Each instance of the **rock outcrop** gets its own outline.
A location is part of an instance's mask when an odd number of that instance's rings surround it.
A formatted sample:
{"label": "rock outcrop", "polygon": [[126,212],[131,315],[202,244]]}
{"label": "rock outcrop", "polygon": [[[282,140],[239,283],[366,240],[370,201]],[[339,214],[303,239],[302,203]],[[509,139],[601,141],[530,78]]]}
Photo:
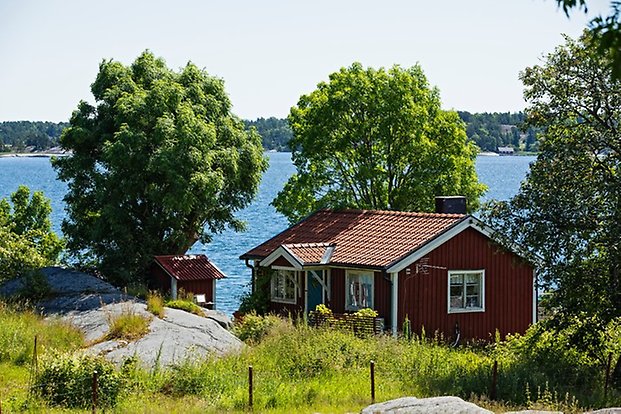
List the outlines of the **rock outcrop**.
{"label": "rock outcrop", "polygon": [[[51,290],[46,299],[37,303],[37,307],[48,317],[59,317],[75,326],[84,333],[85,341],[90,345],[84,351],[88,353],[102,355],[107,359],[119,363],[128,358],[136,356],[144,366],[168,366],[190,358],[197,359],[210,355],[221,355],[231,352],[237,352],[243,347],[243,343],[226,329],[230,324],[228,317],[221,312],[213,311],[205,311],[205,318],[176,309],[165,308],[165,315],[162,320],[147,312],[145,302],[125,294],[111,285],[93,276],[80,272],[54,267],[49,267],[41,270]],[[108,332],[110,320],[120,313],[134,313],[150,319],[149,333],[134,342],[119,340],[102,341]],[[15,279],[0,286],[0,296],[10,296],[22,291],[25,287],[22,279]]]}

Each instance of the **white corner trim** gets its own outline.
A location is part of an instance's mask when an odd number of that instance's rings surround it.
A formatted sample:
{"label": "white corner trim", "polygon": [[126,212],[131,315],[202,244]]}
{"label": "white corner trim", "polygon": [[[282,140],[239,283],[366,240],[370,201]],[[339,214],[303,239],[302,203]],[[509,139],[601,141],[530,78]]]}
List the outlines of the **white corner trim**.
{"label": "white corner trim", "polygon": [[[485,269],[476,269],[460,270],[454,269],[456,270],[449,270],[447,273],[447,313],[452,314],[485,312],[486,301],[485,298]],[[451,283],[450,285],[451,275],[456,273],[459,274],[477,273],[481,273],[481,306],[476,308],[451,309],[450,302],[450,291]]]}
{"label": "white corner trim", "polygon": [[471,216],[466,216],[462,221],[457,223],[457,224],[411,253],[399,261],[395,263],[386,270],[389,273],[397,273],[401,271],[428,254],[460,233],[468,228],[472,228],[491,239],[493,231],[490,227],[475,217]]}
{"label": "white corner trim", "polygon": [[398,286],[398,282],[399,274],[396,272],[390,274],[390,278],[392,283],[391,300],[391,328],[393,336],[397,337],[398,325],[398,290],[399,292]]}
{"label": "white corner trim", "polygon": [[260,266],[265,267],[269,266],[281,256],[285,258],[289,263],[291,263],[296,270],[302,270],[304,262],[299,258],[285,246],[281,245],[269,255],[264,259],[260,262]]}

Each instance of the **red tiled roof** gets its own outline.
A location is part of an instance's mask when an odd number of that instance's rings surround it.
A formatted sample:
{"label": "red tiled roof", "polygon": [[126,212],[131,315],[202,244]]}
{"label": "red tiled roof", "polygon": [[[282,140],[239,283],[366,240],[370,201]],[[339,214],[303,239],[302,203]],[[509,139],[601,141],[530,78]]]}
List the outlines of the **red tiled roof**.
{"label": "red tiled roof", "polygon": [[[263,259],[280,246],[285,245],[306,263],[318,263],[325,252],[325,244],[334,244],[335,248],[330,260],[330,264],[355,265],[374,267],[384,267],[412,252],[467,217],[460,214],[447,214],[360,210],[321,210],[242,255],[242,259]],[[314,244],[324,244],[324,247],[292,247]]]}
{"label": "red tiled roof", "polygon": [[200,254],[198,255],[177,255],[155,256],[155,261],[171,276],[182,281],[200,280],[217,279],[221,279],[226,277],[215,265],[208,260],[207,256]]}

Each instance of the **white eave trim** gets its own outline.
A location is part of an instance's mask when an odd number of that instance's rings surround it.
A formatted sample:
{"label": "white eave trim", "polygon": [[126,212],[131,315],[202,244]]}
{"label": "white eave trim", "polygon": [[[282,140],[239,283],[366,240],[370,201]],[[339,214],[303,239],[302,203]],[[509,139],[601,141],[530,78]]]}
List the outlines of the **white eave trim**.
{"label": "white eave trim", "polygon": [[391,265],[386,271],[388,273],[397,273],[401,271],[428,254],[449,240],[468,228],[472,228],[476,230],[491,239],[494,230],[478,219],[472,216],[466,216],[464,219],[435,238],[431,240],[405,257]]}
{"label": "white eave trim", "polygon": [[299,258],[289,249],[285,246],[281,245],[269,255],[265,259],[261,260],[260,265],[264,267],[270,266],[274,262],[280,257],[284,258],[291,264],[294,269],[299,270],[303,270],[304,262]]}

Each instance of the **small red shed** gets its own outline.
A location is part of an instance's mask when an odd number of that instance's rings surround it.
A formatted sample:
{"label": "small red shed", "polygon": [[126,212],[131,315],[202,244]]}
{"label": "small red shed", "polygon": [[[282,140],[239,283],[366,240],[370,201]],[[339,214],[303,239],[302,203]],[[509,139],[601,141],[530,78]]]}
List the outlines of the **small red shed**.
{"label": "small red shed", "polygon": [[186,292],[194,294],[197,303],[215,307],[216,291],[216,281],[226,277],[224,273],[216,266],[203,254],[196,255],[166,255],[154,257],[154,265],[152,268],[152,275],[159,288],[166,292],[170,292],[172,298],[176,300],[179,289],[183,289]]}
{"label": "small red shed", "polygon": [[[374,308],[395,334],[408,317],[413,332],[439,332],[449,339],[455,337],[456,325],[461,329],[461,339],[492,339],[497,329],[503,337],[510,333],[523,333],[536,319],[536,290],[534,266],[514,251],[505,249],[492,240],[492,230],[477,218],[466,214],[424,213],[388,211],[350,210],[321,210],[240,256],[253,266],[254,286],[264,286],[269,289],[270,309],[275,312],[303,313],[314,310],[317,304],[325,304],[336,313],[354,312],[362,308]],[[444,199],[439,202],[454,202]]]}

